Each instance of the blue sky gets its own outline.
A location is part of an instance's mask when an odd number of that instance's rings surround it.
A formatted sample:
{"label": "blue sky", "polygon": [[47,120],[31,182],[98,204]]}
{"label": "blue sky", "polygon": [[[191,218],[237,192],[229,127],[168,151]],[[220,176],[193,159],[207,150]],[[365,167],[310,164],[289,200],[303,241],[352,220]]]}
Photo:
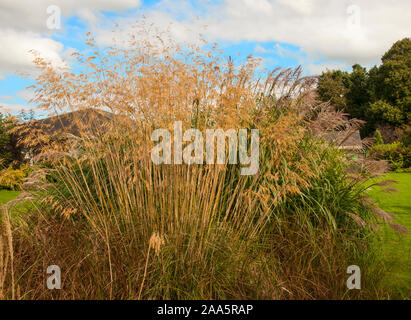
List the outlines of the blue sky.
{"label": "blue sky", "polygon": [[[356,62],[368,67],[379,63],[379,58],[396,41],[411,35],[411,24],[409,20],[411,1],[405,0],[333,0],[221,0],[217,1],[199,0],[195,1],[187,0],[53,0],[2,0],[0,4],[0,106],[4,107],[3,112],[15,112],[33,107],[27,100],[33,95],[25,87],[33,83],[32,78],[22,78],[17,72],[34,72],[28,50],[35,49],[58,66],[65,64],[74,69],[69,57],[71,52],[85,50],[84,41],[86,32],[91,31],[100,46],[110,45],[111,33],[114,23],[118,23],[125,30],[143,15],[161,28],[171,27],[172,36],[178,41],[185,42],[195,41],[199,32],[211,41],[217,41],[227,56],[232,56],[239,63],[250,54],[261,57],[265,68],[303,66],[305,74],[318,74],[327,69],[349,69]],[[51,29],[47,22],[56,11],[46,11],[52,5],[57,6],[61,19],[60,29]]]}

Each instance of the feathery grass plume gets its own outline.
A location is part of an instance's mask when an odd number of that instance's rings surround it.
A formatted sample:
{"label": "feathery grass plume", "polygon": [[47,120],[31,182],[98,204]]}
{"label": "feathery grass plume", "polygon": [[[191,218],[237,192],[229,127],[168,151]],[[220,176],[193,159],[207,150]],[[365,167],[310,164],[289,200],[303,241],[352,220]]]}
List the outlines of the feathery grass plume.
{"label": "feathery grass plume", "polygon": [[158,256],[161,250],[161,248],[165,243],[165,239],[167,238],[160,235],[156,232],[154,232],[150,238],[149,243],[149,247],[154,249],[156,255]]}
{"label": "feathery grass plume", "polygon": [[406,234],[408,234],[408,229],[404,226],[394,223],[389,223],[390,227],[394,230],[399,233]]}
{"label": "feathery grass plume", "polygon": [[362,203],[367,207],[371,209],[375,214],[377,216],[383,220],[387,222],[387,221],[391,221],[393,218],[390,214],[379,208],[368,196],[365,196],[361,198]]}
{"label": "feathery grass plume", "polygon": [[362,219],[362,218],[357,215],[352,213],[348,213],[354,220],[359,226],[364,227],[368,224]]}

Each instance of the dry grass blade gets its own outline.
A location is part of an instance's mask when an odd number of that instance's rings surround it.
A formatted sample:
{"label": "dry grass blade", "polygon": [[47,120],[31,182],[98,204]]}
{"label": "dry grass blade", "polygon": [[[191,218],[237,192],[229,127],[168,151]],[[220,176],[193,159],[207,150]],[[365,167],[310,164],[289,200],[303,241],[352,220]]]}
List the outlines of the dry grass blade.
{"label": "dry grass blade", "polygon": [[[1,278],[0,277],[2,288],[6,279],[7,273],[7,269],[10,268],[11,295],[11,299],[14,300],[15,298],[15,288],[14,265],[14,261],[13,242],[12,229],[8,212],[7,208],[3,205],[0,209],[2,213],[2,217],[4,225],[5,235],[6,237],[8,250],[7,251],[6,259],[1,258],[4,265],[0,264],[0,268],[1,268],[0,272]],[[3,243],[2,241],[1,246],[1,250],[4,255]],[[9,268],[7,262],[9,258]],[[0,294],[1,292],[3,295],[3,290],[0,290]]]}
{"label": "dry grass blade", "polygon": [[399,233],[406,234],[408,234],[409,231],[408,230],[406,227],[395,223],[389,223],[389,226],[394,230]]}

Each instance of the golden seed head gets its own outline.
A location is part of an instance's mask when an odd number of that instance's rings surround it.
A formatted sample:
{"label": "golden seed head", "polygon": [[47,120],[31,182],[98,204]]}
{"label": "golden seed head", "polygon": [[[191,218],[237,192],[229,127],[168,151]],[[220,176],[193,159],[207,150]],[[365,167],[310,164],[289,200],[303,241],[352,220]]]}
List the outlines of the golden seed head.
{"label": "golden seed head", "polygon": [[154,250],[157,256],[161,251],[161,247],[165,244],[166,236],[163,236],[156,232],[154,232],[151,236],[149,242],[149,247],[154,249]]}

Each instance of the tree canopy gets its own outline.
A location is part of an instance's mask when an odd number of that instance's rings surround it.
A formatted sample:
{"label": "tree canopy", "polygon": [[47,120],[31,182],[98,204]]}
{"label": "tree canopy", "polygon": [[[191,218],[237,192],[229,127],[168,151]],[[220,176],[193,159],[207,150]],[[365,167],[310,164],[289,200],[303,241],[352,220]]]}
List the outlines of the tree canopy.
{"label": "tree canopy", "polygon": [[369,136],[373,134],[376,128],[380,125],[388,125],[396,128],[410,123],[411,115],[411,38],[404,38],[394,44],[382,57],[380,66],[375,66],[368,71],[363,67],[358,64],[354,65],[351,73],[338,70],[324,72],[319,78],[318,83],[318,93],[322,101],[331,103],[336,109],[345,111],[353,118],[365,120],[366,124],[362,130],[362,136]]}

